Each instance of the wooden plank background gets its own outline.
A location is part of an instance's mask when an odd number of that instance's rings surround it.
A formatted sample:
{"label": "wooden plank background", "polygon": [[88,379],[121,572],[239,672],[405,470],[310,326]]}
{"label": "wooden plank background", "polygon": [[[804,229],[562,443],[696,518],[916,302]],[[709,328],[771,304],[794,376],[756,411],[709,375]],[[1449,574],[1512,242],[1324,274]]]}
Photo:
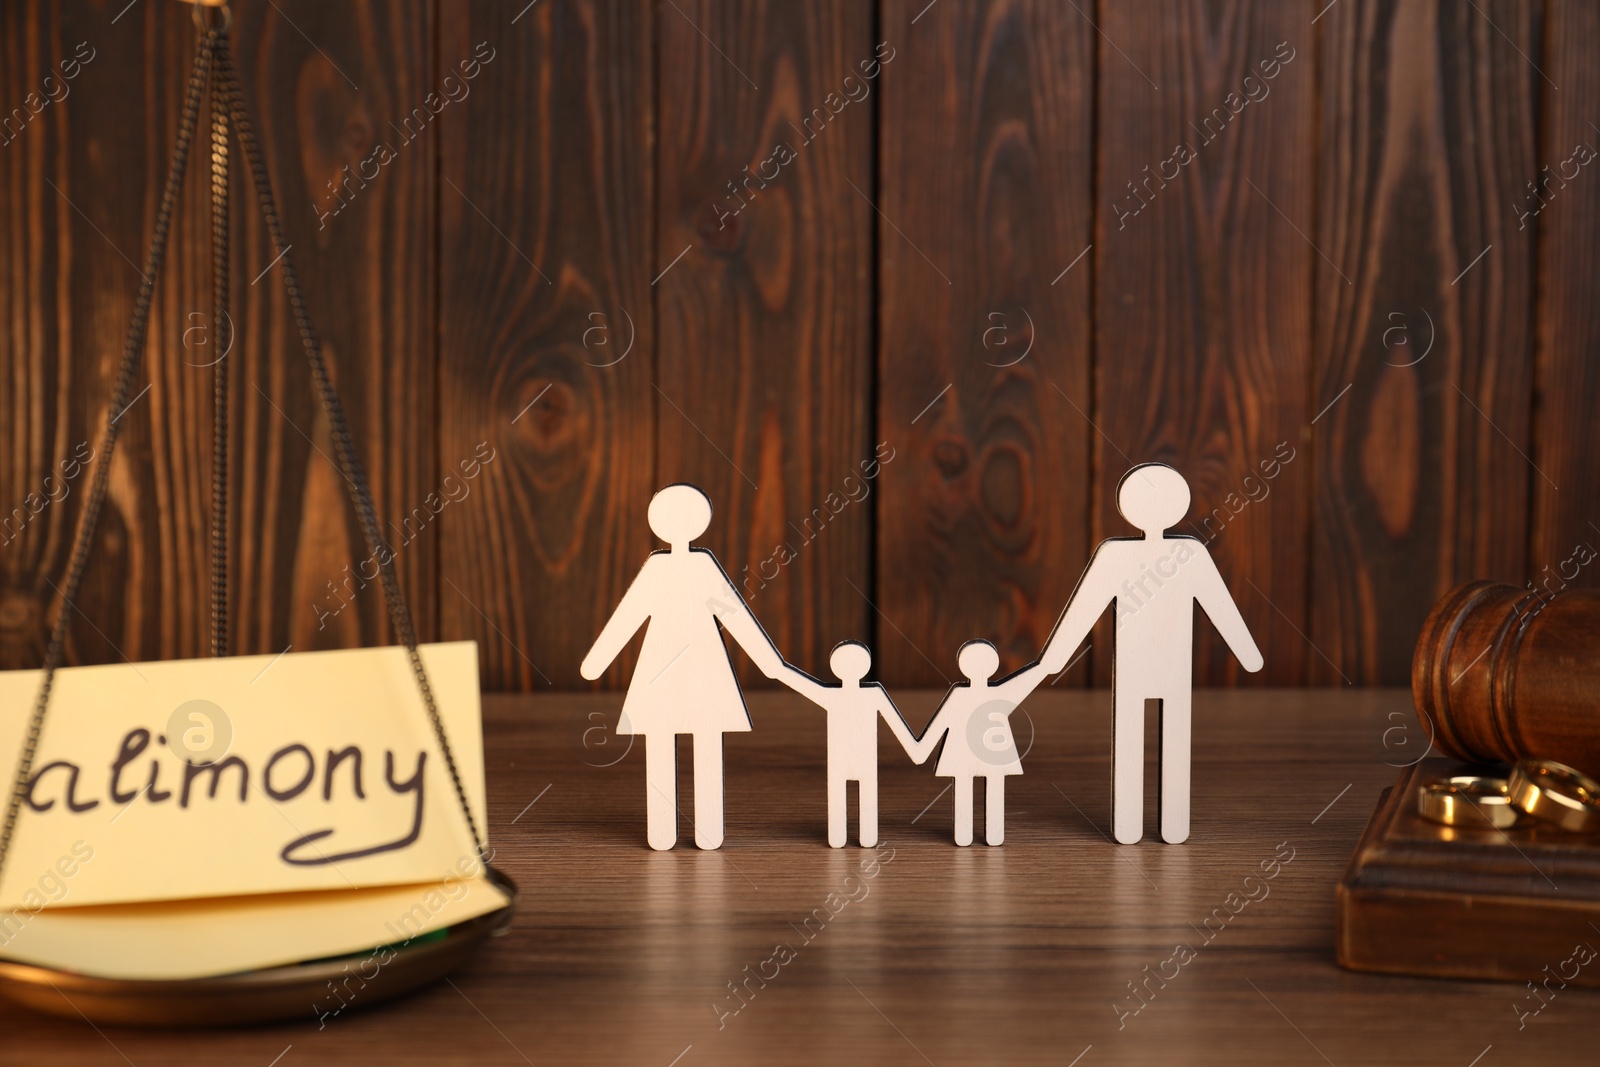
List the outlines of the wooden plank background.
{"label": "wooden plank background", "polygon": [[656,357],[657,483],[694,482],[713,498],[714,522],[703,543],[713,549],[781,649],[798,663],[821,664],[837,640],[870,638],[867,606],[855,590],[869,587],[870,513],[849,494],[860,481],[859,463],[873,451],[868,437],[872,380],[869,346],[873,301],[871,208],[851,190],[871,185],[872,110],[845,95],[844,80],[872,52],[871,9],[855,0],[724,2],[676,0],[659,8],[656,287],[660,333]]}
{"label": "wooden plank background", "polygon": [[1537,457],[1531,456],[1532,362],[1533,227],[1517,229],[1522,185],[1537,173],[1537,101],[1556,95],[1535,66],[1543,37],[1539,7],[1510,0],[1480,4],[1342,3],[1325,17],[1321,131],[1325,178],[1319,190],[1318,233],[1327,258],[1316,265],[1317,351],[1315,404],[1328,424],[1315,451],[1317,499],[1314,511],[1311,639],[1327,656],[1310,664],[1314,681],[1405,679],[1416,633],[1438,591],[1469,575],[1521,582],[1527,570],[1530,486]]}
{"label": "wooden plank background", "polygon": [[[1195,501],[1184,529],[1207,541],[1267,657],[1265,672],[1248,677],[1202,625],[1196,672],[1203,684],[1403,684],[1417,627],[1435,598],[1461,579],[1594,585],[1600,516],[1595,504],[1600,179],[1593,172],[1600,17],[1582,0],[1297,0],[1293,2],[968,0],[577,0],[449,5],[236,0],[235,52],[297,261],[425,639],[477,639],[488,689],[576,687],[578,661],[649,549],[648,496],[672,480],[703,485],[717,509],[706,538],[789,658],[819,672],[836,640],[867,639],[890,685],[942,685],[964,639],[991,639],[1011,668],[1035,655],[1099,538],[1131,532],[1115,510],[1116,483],[1132,463],[1164,459],[1187,473]],[[187,10],[159,0],[19,0],[0,19],[0,667],[36,666],[88,476],[60,464],[94,446],[130,311],[194,43]],[[234,180],[232,404],[235,651],[274,652],[392,641],[305,367],[243,171]],[[140,399],[130,410],[70,649],[74,663],[201,655],[206,643],[212,355],[204,157],[195,158],[154,309]],[[1060,686],[1108,682],[1106,625]],[[625,684],[627,657],[600,684]]]}

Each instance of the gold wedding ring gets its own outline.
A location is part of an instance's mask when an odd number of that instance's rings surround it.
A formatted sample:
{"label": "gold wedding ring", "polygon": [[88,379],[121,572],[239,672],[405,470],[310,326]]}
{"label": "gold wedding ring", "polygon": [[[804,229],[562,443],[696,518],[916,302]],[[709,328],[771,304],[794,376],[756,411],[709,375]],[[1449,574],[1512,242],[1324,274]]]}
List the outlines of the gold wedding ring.
{"label": "gold wedding ring", "polygon": [[1572,832],[1592,832],[1600,829],[1600,783],[1572,768],[1554,761],[1534,759],[1520,761],[1514,767],[1508,780],[1510,801],[1519,809],[1543,821]]}
{"label": "gold wedding ring", "polygon": [[1506,828],[1515,824],[1522,812],[1512,805],[1507,780],[1469,775],[1433,780],[1420,787],[1417,799],[1418,813],[1431,821],[1454,827],[1485,827]]}

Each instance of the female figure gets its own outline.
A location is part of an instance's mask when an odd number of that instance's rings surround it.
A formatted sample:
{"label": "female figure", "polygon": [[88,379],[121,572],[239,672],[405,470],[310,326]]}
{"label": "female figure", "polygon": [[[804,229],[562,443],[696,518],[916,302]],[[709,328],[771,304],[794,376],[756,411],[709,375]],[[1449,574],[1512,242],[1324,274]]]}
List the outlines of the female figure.
{"label": "female figure", "polygon": [[690,547],[709,525],[712,507],[701,490],[679,483],[660,490],[649,504],[648,520],[653,533],[671,547],[651,554],[580,666],[583,678],[598,679],[641,626],[650,623],[621,713],[617,733],[644,735],[646,758],[648,843],[656,850],[672,849],[677,839],[676,734],[693,736],[695,841],[701,849],[718,849],[724,838],[722,733],[752,729],[718,626],[719,622],[769,678],[778,678],[784,662],[709,550]]}
{"label": "female figure", "polygon": [[958,652],[958,665],[968,682],[954,684],[911,754],[916,763],[924,763],[940,740],[944,741],[935,774],[954,778],[955,805],[955,842],[962,847],[973,843],[973,782],[976,777],[986,782],[986,844],[999,846],[1004,840],[1004,777],[1023,773],[1009,721],[1010,714],[1046,675],[1044,667],[1037,663],[991,685],[989,681],[1000,663],[995,647],[987,641],[969,641]]}

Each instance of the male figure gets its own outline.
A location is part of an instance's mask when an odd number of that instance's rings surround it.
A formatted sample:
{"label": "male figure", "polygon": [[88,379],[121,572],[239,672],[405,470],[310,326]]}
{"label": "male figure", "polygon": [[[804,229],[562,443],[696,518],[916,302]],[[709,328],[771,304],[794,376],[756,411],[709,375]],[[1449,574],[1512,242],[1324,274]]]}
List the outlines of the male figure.
{"label": "male figure", "polygon": [[1164,533],[1184,516],[1190,504],[1190,490],[1179,472],[1163,464],[1145,464],[1131,469],[1119,485],[1118,503],[1121,514],[1144,533],[1142,538],[1109,538],[1099,546],[1047,644],[1041,660],[1050,674],[1059,673],[1109,602],[1115,602],[1113,769],[1112,818],[1115,840],[1125,844],[1139,841],[1143,831],[1143,745],[1145,700],[1159,700],[1161,733],[1159,813],[1161,838],[1168,843],[1182,843],[1189,834],[1193,604],[1197,601],[1247,671],[1259,671],[1263,659],[1205,546],[1192,537]]}
{"label": "male figure", "polygon": [[834,648],[829,665],[842,684],[838,687],[823,684],[790,666],[779,679],[827,711],[827,777],[830,847],[844,847],[847,839],[847,781],[858,782],[859,842],[862,847],[875,847],[878,841],[877,718],[881,714],[908,753],[913,753],[918,743],[881,684],[861,682],[871,666],[871,654],[864,644],[847,640]]}

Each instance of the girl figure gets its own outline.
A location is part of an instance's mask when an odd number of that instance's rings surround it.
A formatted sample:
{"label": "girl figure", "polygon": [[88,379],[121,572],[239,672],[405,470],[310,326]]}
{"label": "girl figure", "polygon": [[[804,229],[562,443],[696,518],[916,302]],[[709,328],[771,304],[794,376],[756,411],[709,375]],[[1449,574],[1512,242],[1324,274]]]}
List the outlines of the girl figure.
{"label": "girl figure", "polygon": [[962,645],[958,654],[958,666],[968,681],[953,685],[911,755],[918,764],[924,763],[940,740],[944,741],[935,774],[953,778],[955,801],[954,833],[956,845],[967,846],[973,842],[973,779],[986,780],[986,844],[997,846],[1004,840],[1004,777],[1023,773],[1009,721],[1010,714],[1047,674],[1038,662],[992,685],[989,680],[1000,665],[996,648],[987,641],[975,640]]}
{"label": "girl figure", "polygon": [[722,733],[752,729],[718,625],[725,629],[768,677],[776,679],[785,668],[781,657],[709,550],[690,545],[709,525],[712,507],[702,491],[690,485],[677,483],[658,492],[649,504],[648,519],[652,532],[671,547],[651,554],[579,667],[584,679],[598,679],[641,626],[650,623],[621,713],[617,732],[645,737],[647,792],[647,838],[652,849],[670,850],[677,840],[676,735],[689,733],[693,740],[695,842],[702,850],[719,848],[724,839]]}

